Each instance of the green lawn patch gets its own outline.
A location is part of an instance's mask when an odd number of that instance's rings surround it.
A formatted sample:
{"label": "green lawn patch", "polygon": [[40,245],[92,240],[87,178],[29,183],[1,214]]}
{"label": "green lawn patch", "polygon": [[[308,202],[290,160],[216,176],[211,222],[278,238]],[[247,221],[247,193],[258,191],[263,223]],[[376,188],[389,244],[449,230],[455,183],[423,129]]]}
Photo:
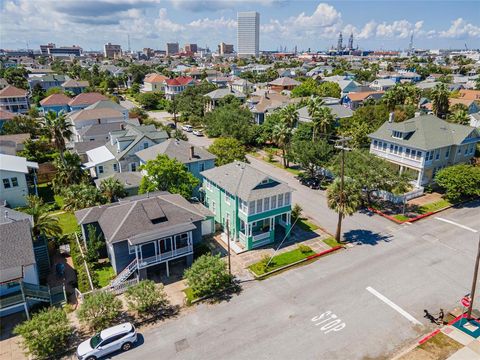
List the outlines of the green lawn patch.
{"label": "green lawn patch", "polygon": [[104,263],[100,264],[96,266],[95,272],[99,287],[102,288],[108,285],[113,278],[115,277],[115,273],[113,268],[108,261]]}
{"label": "green lawn patch", "polygon": [[420,207],[418,213],[423,214],[430,212],[434,212],[446,207],[452,205],[448,200],[442,199],[441,200],[431,203],[423,205]]}
{"label": "green lawn patch", "polygon": [[63,212],[63,213],[52,215],[57,217],[59,221],[59,224],[62,229],[62,231],[64,235],[69,234],[75,232],[78,228],[78,224],[74,214],[67,212]]}
{"label": "green lawn patch", "polygon": [[396,220],[402,221],[406,221],[410,219],[410,218],[402,214],[398,214],[393,216]]}
{"label": "green lawn patch", "polygon": [[283,253],[279,255],[273,257],[267,267],[267,264],[270,259],[267,257],[258,262],[248,267],[258,276],[262,275],[269,272],[304,259],[311,255],[314,255],[315,253],[312,249],[307,246],[300,247],[291,251]]}
{"label": "green lawn patch", "polygon": [[337,246],[341,246],[342,244],[337,242],[335,238],[331,237],[328,238],[323,240],[323,242],[327,244],[328,246],[332,247],[332,248]]}
{"label": "green lawn patch", "polygon": [[319,229],[319,227],[311,222],[305,219],[299,219],[297,222],[298,226],[304,230],[307,231],[314,231],[318,229]]}

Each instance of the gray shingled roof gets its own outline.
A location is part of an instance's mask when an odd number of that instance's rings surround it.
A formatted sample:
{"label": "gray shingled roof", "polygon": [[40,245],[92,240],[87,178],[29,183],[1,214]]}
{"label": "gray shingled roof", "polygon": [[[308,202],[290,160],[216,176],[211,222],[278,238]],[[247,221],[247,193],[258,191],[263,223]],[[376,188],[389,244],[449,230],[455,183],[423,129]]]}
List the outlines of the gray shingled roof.
{"label": "gray shingled roof", "polygon": [[22,278],[23,274],[23,267],[30,265],[35,263],[35,258],[33,250],[33,246],[31,232],[31,221],[30,216],[4,207],[0,207],[0,250],[0,283],[17,279]]}
{"label": "gray shingled roof", "polygon": [[[144,162],[155,159],[160,154],[166,154],[169,158],[173,158],[185,164],[203,160],[208,160],[215,159],[215,156],[203,148],[195,146],[184,140],[169,139],[159,144],[140,151],[136,153],[136,156],[140,158]],[[194,158],[190,157],[190,150],[192,146],[194,147]]]}
{"label": "gray shingled roof", "polygon": [[[460,145],[472,132],[476,132],[474,136],[480,138],[480,134],[479,130],[471,127],[447,122],[433,115],[426,115],[417,117],[398,123],[392,123],[386,122],[376,131],[368,136],[371,138],[388,141],[396,144],[408,146],[427,151],[453,145]],[[403,139],[397,139],[392,137],[392,130],[410,134]]]}
{"label": "gray shingled roof", "polygon": [[[235,162],[211,169],[201,172],[203,176],[228,192],[239,197],[243,200],[247,201],[260,199],[277,194],[289,192],[293,191],[288,185],[249,165],[243,162],[235,161]],[[261,182],[270,178],[270,183],[261,184]]]}
{"label": "gray shingled roof", "polygon": [[[124,198],[121,202],[94,207],[77,211],[75,215],[79,224],[86,224],[98,222],[107,242],[112,243],[127,240],[132,244],[141,243],[143,238],[153,235],[160,237],[170,236],[181,232],[195,229],[194,222],[206,219],[194,206],[177,194],[161,193],[152,194],[148,197],[142,196],[138,197]],[[154,223],[152,220],[163,217],[166,218],[160,222]]]}
{"label": "gray shingled roof", "polygon": [[128,109],[110,100],[101,100],[89,106],[85,109],[89,110],[98,109],[102,109],[107,108],[123,112]]}
{"label": "gray shingled roof", "polygon": [[115,173],[112,175],[107,177],[94,180],[95,184],[99,189],[101,182],[107,178],[113,178],[119,180],[119,181],[124,187],[126,189],[139,188],[142,177],[142,175],[140,172],[136,172],[126,171],[127,172]]}
{"label": "gray shingled roof", "polygon": [[223,99],[225,97],[229,95],[231,95],[239,99],[245,99],[246,95],[236,90],[225,88],[220,88],[206,94],[204,96],[212,99],[215,100]]}
{"label": "gray shingled roof", "polygon": [[[351,109],[339,104],[335,104],[331,105],[324,105],[324,107],[329,108],[334,116],[334,117],[338,119],[345,118],[353,116],[353,112]],[[299,115],[299,120],[307,122],[311,121],[310,115],[309,115],[307,106],[304,106],[297,111]]]}

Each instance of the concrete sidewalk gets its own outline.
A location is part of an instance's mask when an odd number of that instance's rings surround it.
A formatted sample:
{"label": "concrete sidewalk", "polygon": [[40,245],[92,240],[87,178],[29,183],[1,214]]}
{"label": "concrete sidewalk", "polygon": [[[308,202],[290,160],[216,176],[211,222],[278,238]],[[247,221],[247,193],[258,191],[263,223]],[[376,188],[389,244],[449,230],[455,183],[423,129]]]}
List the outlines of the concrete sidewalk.
{"label": "concrete sidewalk", "polygon": [[466,318],[462,318],[452,324],[446,326],[440,331],[459,343],[463,345],[463,347],[448,358],[448,360],[476,360],[480,359],[480,322],[466,322]]}

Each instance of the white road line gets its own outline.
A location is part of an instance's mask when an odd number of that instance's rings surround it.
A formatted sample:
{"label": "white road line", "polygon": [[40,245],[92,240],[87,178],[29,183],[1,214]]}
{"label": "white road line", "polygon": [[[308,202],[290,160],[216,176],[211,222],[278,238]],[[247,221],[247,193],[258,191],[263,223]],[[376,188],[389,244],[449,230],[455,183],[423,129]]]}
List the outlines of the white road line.
{"label": "white road line", "polygon": [[464,229],[472,232],[477,233],[478,231],[474,229],[469,227],[447,219],[439,217],[435,217],[435,219],[457,226]]}
{"label": "white road line", "polygon": [[419,325],[423,325],[411,315],[387,298],[371,287],[370,286],[365,289],[375,296],[384,302],[398,312],[403,316],[413,323]]}

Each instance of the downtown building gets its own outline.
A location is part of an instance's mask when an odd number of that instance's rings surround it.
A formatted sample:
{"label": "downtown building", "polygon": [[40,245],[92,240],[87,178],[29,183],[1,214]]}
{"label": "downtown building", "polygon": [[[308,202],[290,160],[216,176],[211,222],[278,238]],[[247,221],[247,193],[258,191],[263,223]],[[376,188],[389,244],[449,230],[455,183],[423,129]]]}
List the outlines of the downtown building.
{"label": "downtown building", "polygon": [[113,59],[121,57],[122,53],[122,50],[121,45],[119,45],[111,44],[110,42],[104,45],[104,57],[106,58]]}
{"label": "downtown building", "polygon": [[166,46],[166,55],[169,56],[176,55],[180,52],[179,50],[179,46],[178,42],[176,43],[167,43]]}
{"label": "downtown building", "polygon": [[259,13],[255,12],[238,12],[237,15],[237,53],[239,57],[248,57],[253,56],[258,57],[259,53],[259,39],[260,17]]}

